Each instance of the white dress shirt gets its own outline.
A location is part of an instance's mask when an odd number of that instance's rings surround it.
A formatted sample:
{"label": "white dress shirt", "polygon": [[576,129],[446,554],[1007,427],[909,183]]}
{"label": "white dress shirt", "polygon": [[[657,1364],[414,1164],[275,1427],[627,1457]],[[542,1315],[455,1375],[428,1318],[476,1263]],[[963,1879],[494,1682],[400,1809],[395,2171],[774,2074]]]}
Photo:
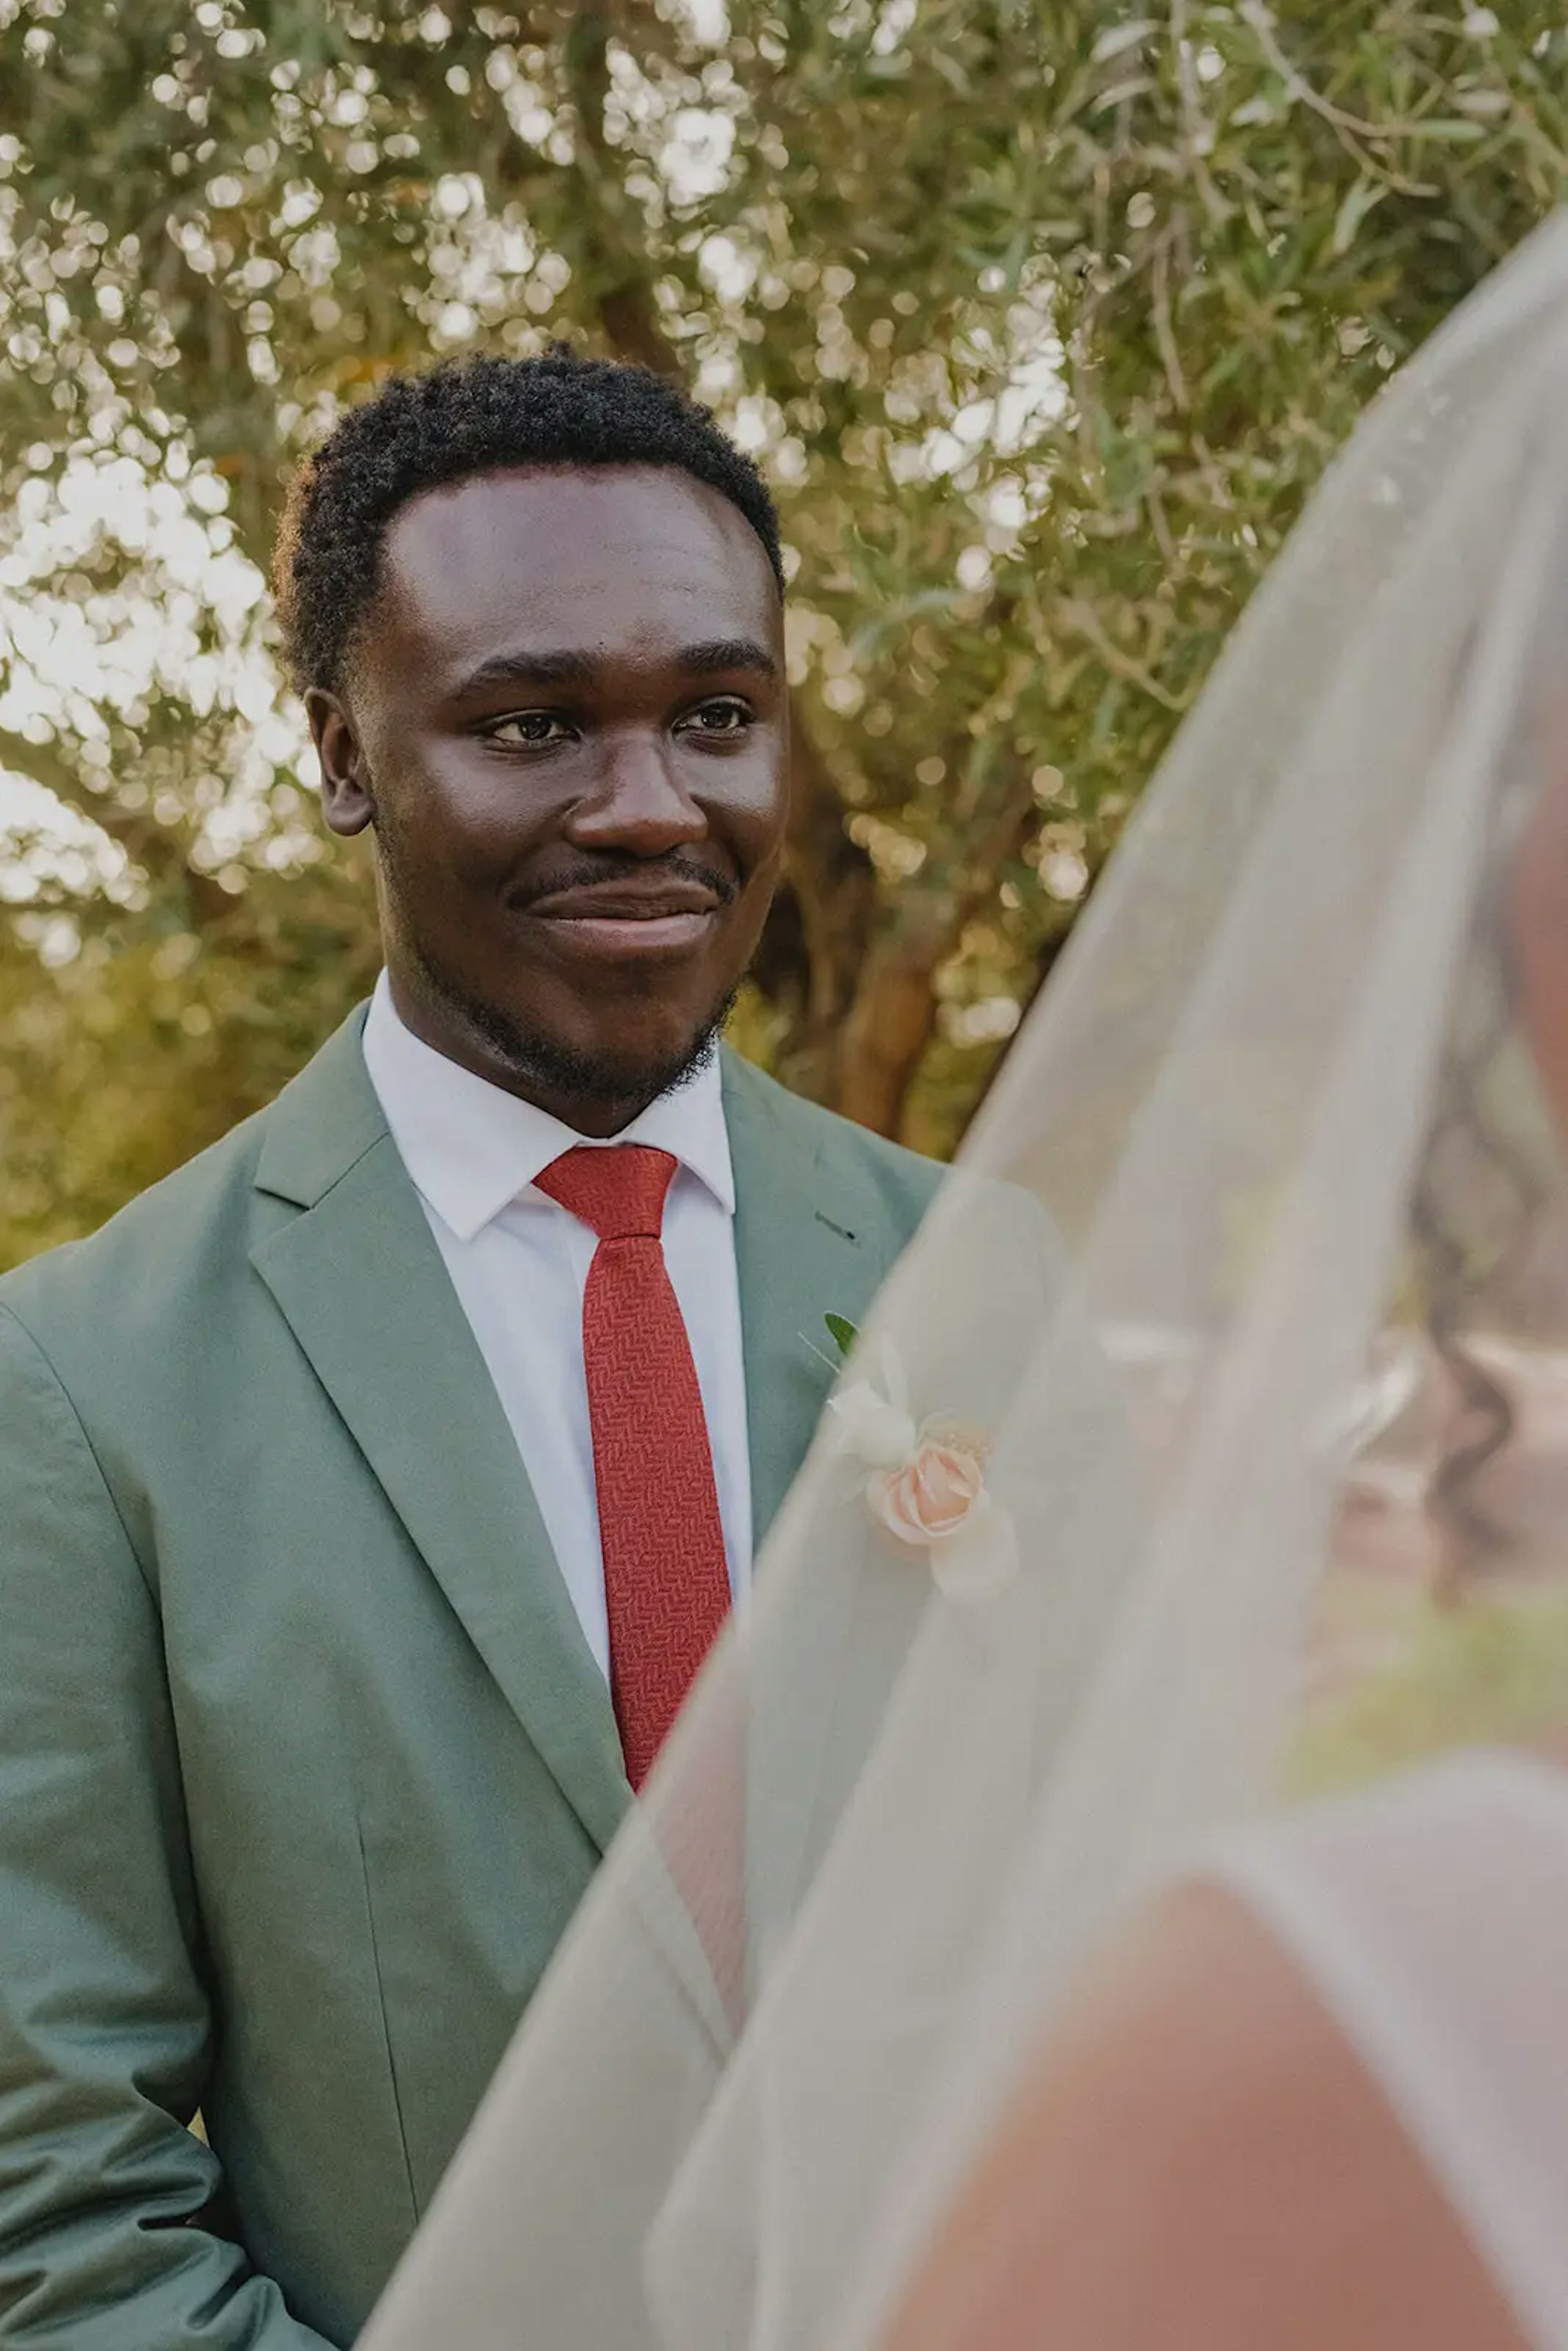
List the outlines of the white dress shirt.
{"label": "white dress shirt", "polygon": [[[398,1018],[383,972],[362,1033],[366,1067],[508,1419],[582,1629],[602,1671],[609,1672],[609,1635],[581,1336],[582,1298],[597,1239],[588,1227],[535,1187],[533,1179],[566,1150],[593,1144],[547,1113],[459,1066],[414,1036]],[[716,1057],[685,1084],[655,1101],[612,1143],[650,1144],[678,1160],[667,1198],[663,1234],[666,1265],[686,1325],[705,1408],[733,1593],[742,1591],[751,1568],[751,1501],[741,1322],[734,1238],[735,1187]]]}

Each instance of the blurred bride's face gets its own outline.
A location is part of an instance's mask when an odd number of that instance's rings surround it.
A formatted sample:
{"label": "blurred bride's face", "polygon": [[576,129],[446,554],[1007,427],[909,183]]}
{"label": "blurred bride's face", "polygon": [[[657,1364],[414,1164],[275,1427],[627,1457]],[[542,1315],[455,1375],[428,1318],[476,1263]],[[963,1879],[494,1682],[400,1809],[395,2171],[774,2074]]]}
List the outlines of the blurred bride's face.
{"label": "blurred bride's face", "polygon": [[1508,891],[1508,921],[1517,990],[1517,1018],[1536,1062],[1559,1133],[1568,1141],[1568,726],[1559,723],[1552,732],[1557,750],[1549,759],[1546,779],[1523,829],[1515,854]]}

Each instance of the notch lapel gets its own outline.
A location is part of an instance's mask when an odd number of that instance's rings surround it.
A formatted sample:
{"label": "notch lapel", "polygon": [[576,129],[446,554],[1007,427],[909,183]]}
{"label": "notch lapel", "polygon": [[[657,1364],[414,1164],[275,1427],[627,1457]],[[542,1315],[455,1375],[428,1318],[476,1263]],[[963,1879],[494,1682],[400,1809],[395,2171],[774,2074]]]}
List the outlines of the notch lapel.
{"label": "notch lapel", "polygon": [[[755,1515],[759,1550],[806,1452],[839,1371],[823,1315],[832,1311],[859,1325],[909,1236],[894,1219],[854,1135],[820,1118],[742,1064],[727,1062],[727,1107],[737,1186],[736,1242],[743,1320]],[[757,1949],[794,1908],[862,1761],[864,1727],[875,1719],[923,1607],[927,1581],[886,1562],[846,1479],[842,1526],[828,1542],[813,1541],[810,1519],[795,1520],[794,1536],[808,1535],[785,1605],[769,1612],[765,1668],[747,1684],[748,1917]]]}
{"label": "notch lapel", "polygon": [[724,1063],[726,1115],[736,1179],[735,1241],[743,1330],[754,1535],[759,1548],[800,1465],[837,1374],[838,1364],[824,1318],[830,1311],[858,1323],[900,1245],[876,1194],[834,1134],[804,1106],[727,1051]]}
{"label": "notch lapel", "polygon": [[386,1128],[361,1052],[359,1011],[272,1107],[256,1186],[300,1210],[255,1246],[251,1259],[369,1466],[571,1807],[601,1851],[612,1839],[630,1800],[610,1696],[583,1635],[511,1431],[412,1183]]}

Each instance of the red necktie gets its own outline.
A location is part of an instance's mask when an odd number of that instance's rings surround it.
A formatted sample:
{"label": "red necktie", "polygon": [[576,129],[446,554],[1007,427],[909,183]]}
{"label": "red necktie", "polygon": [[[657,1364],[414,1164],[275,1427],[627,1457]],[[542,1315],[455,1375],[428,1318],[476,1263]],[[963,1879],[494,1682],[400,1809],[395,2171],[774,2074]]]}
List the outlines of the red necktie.
{"label": "red necktie", "polygon": [[723,1625],[730,1597],[725,1545],[702,1398],[685,1326],[665,1265],[661,1236],[664,1201],[677,1162],[664,1151],[630,1144],[569,1150],[535,1178],[536,1185],[599,1236],[584,1291],[582,1332],[609,1625],[612,1692],[630,1782],[640,1788],[706,1654]]}

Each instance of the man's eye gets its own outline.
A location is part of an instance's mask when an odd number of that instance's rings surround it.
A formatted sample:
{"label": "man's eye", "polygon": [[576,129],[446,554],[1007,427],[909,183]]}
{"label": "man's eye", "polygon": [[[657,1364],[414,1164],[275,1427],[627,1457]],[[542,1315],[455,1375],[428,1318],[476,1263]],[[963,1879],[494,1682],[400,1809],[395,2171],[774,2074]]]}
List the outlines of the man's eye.
{"label": "man's eye", "polygon": [[537,711],[512,715],[486,729],[487,739],[508,747],[542,747],[568,738],[570,730],[558,715],[548,711]]}
{"label": "man's eye", "polygon": [[751,722],[751,711],[744,702],[734,698],[721,698],[703,704],[681,724],[692,730],[712,735],[727,735],[739,733]]}

